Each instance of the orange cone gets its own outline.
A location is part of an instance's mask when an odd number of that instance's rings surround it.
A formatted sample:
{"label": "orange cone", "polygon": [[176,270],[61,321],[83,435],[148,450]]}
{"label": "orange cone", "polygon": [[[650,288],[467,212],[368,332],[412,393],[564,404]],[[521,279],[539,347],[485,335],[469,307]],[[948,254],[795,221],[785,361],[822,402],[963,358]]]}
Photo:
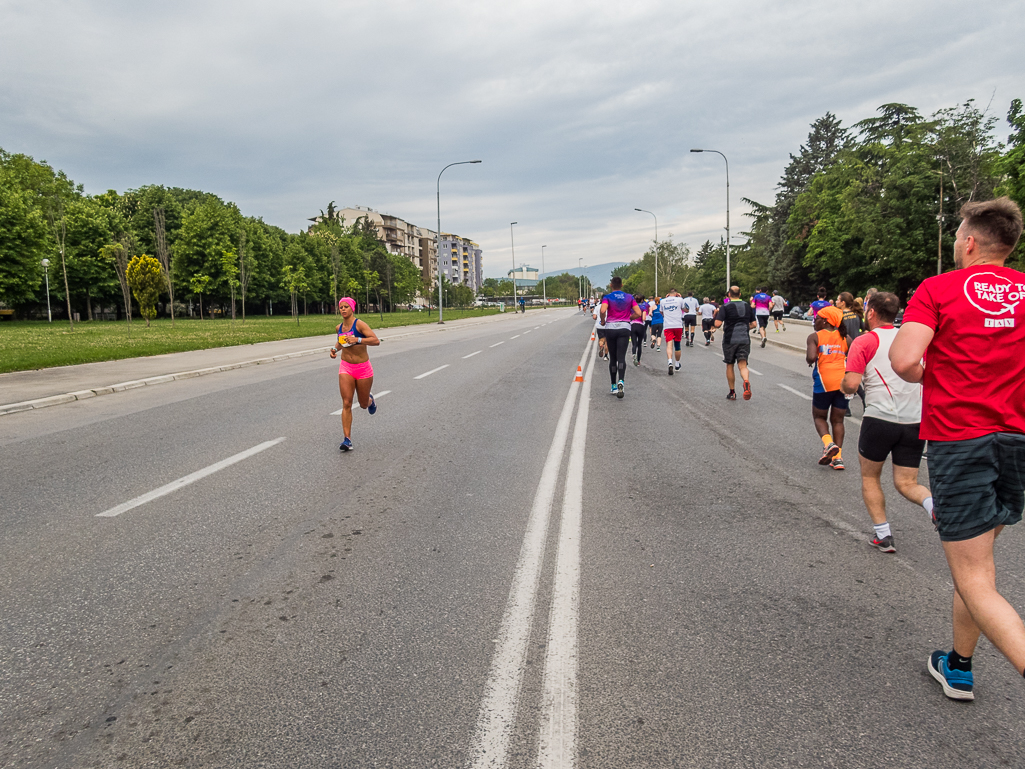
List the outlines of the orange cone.
{"label": "orange cone", "polygon": [[595,334],[592,330],[592,333],[589,341],[594,341],[595,339]]}
{"label": "orange cone", "polygon": [[574,382],[579,382],[583,383],[584,379],[582,375],[582,370],[580,364],[578,366]]}

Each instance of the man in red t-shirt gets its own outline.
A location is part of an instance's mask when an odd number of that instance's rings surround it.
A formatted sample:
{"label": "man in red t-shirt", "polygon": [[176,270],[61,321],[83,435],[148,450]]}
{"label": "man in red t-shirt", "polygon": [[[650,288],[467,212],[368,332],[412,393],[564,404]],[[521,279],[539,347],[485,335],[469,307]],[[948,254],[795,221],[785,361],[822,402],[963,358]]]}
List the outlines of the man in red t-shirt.
{"label": "man in red t-shirt", "polygon": [[971,658],[981,632],[1010,660],[1020,674],[1025,674],[1025,627],[1015,609],[997,592],[993,551],[994,541],[1004,526],[1020,522],[1025,504],[1025,353],[1025,274],[1003,266],[1022,233],[1022,215],[1017,205],[1008,198],[965,204],[954,248],[956,270],[924,280],[910,301],[889,355],[892,368],[903,380],[924,384],[920,437],[929,441],[928,466],[934,501],[934,517],[954,583],[952,651],[932,653],[928,668],[950,699],[974,699]]}

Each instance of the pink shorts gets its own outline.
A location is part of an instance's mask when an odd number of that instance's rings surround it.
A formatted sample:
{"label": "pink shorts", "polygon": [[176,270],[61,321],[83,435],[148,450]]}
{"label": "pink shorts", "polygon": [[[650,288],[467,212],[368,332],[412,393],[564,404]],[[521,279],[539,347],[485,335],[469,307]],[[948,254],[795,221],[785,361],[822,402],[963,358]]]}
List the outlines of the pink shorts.
{"label": "pink shorts", "polygon": [[356,380],[372,378],[374,374],[370,360],[356,364],[351,364],[344,360],[340,360],[339,375],[347,374],[351,376]]}

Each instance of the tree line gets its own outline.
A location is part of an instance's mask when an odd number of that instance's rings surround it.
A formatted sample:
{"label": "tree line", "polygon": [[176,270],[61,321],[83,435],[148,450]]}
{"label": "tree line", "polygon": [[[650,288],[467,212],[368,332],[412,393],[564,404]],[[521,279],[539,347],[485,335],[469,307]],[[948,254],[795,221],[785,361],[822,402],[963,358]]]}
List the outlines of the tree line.
{"label": "tree line", "polygon": [[[758,287],[776,288],[797,304],[811,299],[820,285],[834,294],[844,290],[861,295],[869,286],[893,292],[905,301],[924,278],[953,268],[953,244],[960,219],[957,212],[964,203],[1006,194],[1025,209],[1025,113],[1021,99],[1014,99],[1005,117],[1010,130],[1006,143],[997,140],[998,119],[970,100],[956,107],[942,109],[927,118],[912,106],[894,103],[881,105],[875,115],[846,128],[831,112],[813,122],[807,141],[790,159],[777,186],[776,198],[770,205],[744,198],[751,209],[751,225],[743,243],[731,245],[731,281],[750,294]],[[660,292],[672,287],[701,296],[720,297],[726,291],[726,241],[704,243],[691,260],[687,246],[673,243],[671,237],[657,244]],[[628,291],[653,295],[655,244],[639,259],[616,270]],[[1020,243],[1007,265],[1025,270],[1025,243]]]}
{"label": "tree line", "polygon": [[75,314],[91,320],[104,310],[121,317],[142,311],[147,320],[160,304],[166,314],[185,314],[187,297],[197,310],[233,317],[254,311],[265,314],[286,303],[295,317],[307,312],[333,312],[339,296],[352,295],[365,312],[370,303],[385,311],[410,302],[424,287],[419,269],[407,258],[389,253],[378,239],[374,225],[365,218],[343,222],[331,203],[309,230],[294,234],[242,213],[236,205],[208,192],[155,185],[127,191],[89,195],[63,172],[23,154],[12,154],[0,149],[0,301],[21,316],[37,313],[46,306],[43,259],[50,259],[49,280],[51,297],[70,319]]}

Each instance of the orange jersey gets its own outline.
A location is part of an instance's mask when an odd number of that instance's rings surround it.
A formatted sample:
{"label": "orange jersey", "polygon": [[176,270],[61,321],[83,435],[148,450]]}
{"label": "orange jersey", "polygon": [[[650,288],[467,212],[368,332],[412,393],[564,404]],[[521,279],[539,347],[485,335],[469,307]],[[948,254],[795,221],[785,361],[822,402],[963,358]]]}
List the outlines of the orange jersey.
{"label": "orange jersey", "polygon": [[822,330],[817,332],[818,352],[818,359],[813,372],[814,392],[827,392],[839,390],[845,373],[846,355],[848,348],[847,340],[836,330]]}

